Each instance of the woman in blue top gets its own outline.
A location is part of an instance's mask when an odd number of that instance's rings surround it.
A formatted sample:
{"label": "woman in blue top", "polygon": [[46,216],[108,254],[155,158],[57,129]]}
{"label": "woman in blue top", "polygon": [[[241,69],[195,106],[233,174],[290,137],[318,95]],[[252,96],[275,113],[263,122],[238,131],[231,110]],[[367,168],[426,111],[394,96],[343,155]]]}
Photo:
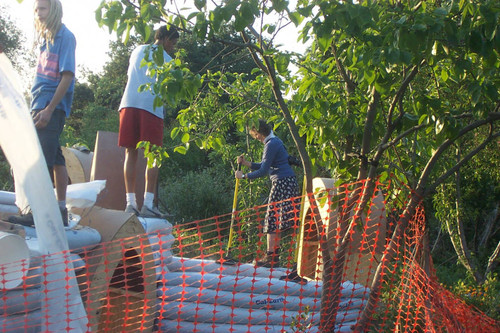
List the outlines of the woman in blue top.
{"label": "woman in blue top", "polygon": [[268,206],[264,223],[264,227],[263,231],[267,234],[267,251],[265,256],[261,259],[255,261],[257,266],[270,267],[277,266],[279,261],[280,243],[280,233],[296,224],[299,215],[300,207],[300,199],[290,200],[299,196],[299,191],[297,179],[293,170],[288,161],[289,156],[283,142],[273,134],[271,127],[264,120],[259,120],[259,129],[253,128],[249,131],[251,136],[264,144],[262,159],[261,163],[254,163],[246,160],[243,155],[238,156],[237,163],[248,167],[254,171],[245,174],[239,170],[235,172],[235,177],[241,179],[253,179],[269,175],[272,184],[268,200]]}

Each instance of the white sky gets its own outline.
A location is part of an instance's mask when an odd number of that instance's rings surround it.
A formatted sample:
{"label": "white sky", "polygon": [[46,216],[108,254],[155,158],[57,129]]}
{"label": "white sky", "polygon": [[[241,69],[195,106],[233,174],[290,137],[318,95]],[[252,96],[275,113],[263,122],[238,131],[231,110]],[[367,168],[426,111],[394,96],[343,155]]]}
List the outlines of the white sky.
{"label": "white sky", "polygon": [[[106,28],[99,28],[95,19],[95,11],[102,0],[61,0],[63,7],[63,22],[74,34],[77,42],[76,55],[77,68],[80,64],[93,71],[99,71],[108,59],[107,55],[109,42],[112,37]],[[11,10],[11,16],[18,25],[21,30],[24,31],[28,40],[30,49],[32,44],[34,34],[33,19],[33,6],[34,0],[24,0],[20,4],[15,0],[0,0],[1,4],[8,4]]]}
{"label": "white sky", "polygon": [[[79,67],[83,66],[88,69],[98,73],[109,59],[107,55],[110,40],[115,40],[114,31],[111,35],[106,27],[99,28],[95,18],[95,12],[102,0],[61,0],[63,7],[63,22],[74,34],[77,42],[76,53],[77,71],[76,76],[82,78],[79,74]],[[28,40],[28,47],[31,49],[34,34],[33,21],[33,6],[34,0],[23,0],[21,4],[16,0],[0,0],[0,4],[6,4],[10,10],[11,16],[18,25],[21,30],[24,31]],[[284,49],[297,52],[305,50],[305,46],[297,44],[296,39],[298,34],[293,25],[289,25],[286,30],[279,33],[278,38],[275,42],[281,43]]]}

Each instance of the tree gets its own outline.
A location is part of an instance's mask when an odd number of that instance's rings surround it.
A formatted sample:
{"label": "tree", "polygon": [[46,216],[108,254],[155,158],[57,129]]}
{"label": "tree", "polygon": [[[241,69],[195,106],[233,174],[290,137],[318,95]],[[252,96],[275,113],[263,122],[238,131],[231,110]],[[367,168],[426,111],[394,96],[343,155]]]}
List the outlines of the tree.
{"label": "tree", "polygon": [[[32,66],[26,66],[26,63],[29,63],[28,53],[24,46],[25,37],[12,19],[8,14],[7,8],[5,4],[0,4],[0,52],[4,52],[12,63],[14,67],[18,72],[26,74],[26,67],[33,68]],[[0,177],[1,181],[0,185],[0,189],[11,191],[13,188],[13,181],[10,172],[10,166],[2,152],[0,152]],[[22,75],[22,77],[32,77],[29,75]],[[22,82],[22,84],[27,85],[27,82]]]}
{"label": "tree", "polygon": [[[493,273],[498,263],[500,244],[498,235],[500,195],[500,173],[496,165],[500,159],[500,151],[497,143],[487,147],[470,161],[468,165],[464,166],[438,188],[436,194],[433,198],[433,205],[436,211],[436,215],[442,223],[442,227],[449,234],[451,242],[460,262],[478,285],[485,282],[489,274]],[[487,133],[478,132],[465,143],[465,147],[455,146],[455,152],[450,152],[450,159],[459,159],[462,151],[467,149],[476,142],[482,140]]]}
{"label": "tree", "polygon": [[[360,222],[356,217],[367,205],[376,180],[383,180],[390,174],[408,183],[411,189],[410,200],[400,207],[402,214],[373,281],[369,300],[357,325],[357,330],[364,331],[369,323],[386,268],[383,264],[394,259],[398,242],[422,199],[432,195],[439,186],[499,136],[500,105],[498,101],[499,50],[498,15],[494,1],[404,1],[298,1],[296,8],[289,8],[287,1],[228,1],[211,7],[201,0],[186,18],[165,8],[163,2],[105,1],[100,8],[101,22],[115,28],[119,35],[126,33],[132,28],[144,35],[150,35],[153,23],[163,20],[181,26],[203,40],[210,39],[226,45],[236,45],[219,37],[220,27],[230,23],[241,35],[243,41],[238,47],[246,48],[258,67],[255,78],[228,73],[209,73],[202,78],[215,94],[226,93],[238,105],[257,105],[247,118],[244,108],[231,108],[225,118],[213,117],[218,123],[233,124],[241,131],[258,116],[269,115],[287,125],[303,164],[308,193],[312,192],[313,167],[325,167],[341,182],[368,179],[367,186],[353,190],[354,195],[348,198],[347,210],[339,213],[345,227],[338,236],[334,230],[326,228],[319,219],[315,221],[323,238],[324,282],[321,315],[321,330],[327,332],[333,328],[340,297],[341,270],[349,243],[349,232]],[[202,80],[191,73],[180,61],[157,69],[159,84],[153,88],[161,97],[173,104],[194,99]],[[274,37],[289,22],[303,25],[301,36],[303,40],[312,39],[311,49],[301,56],[281,52],[271,44]],[[195,109],[186,109],[178,116],[182,126],[172,131],[189,139],[190,133],[206,128],[210,113],[201,117]],[[487,129],[483,140],[467,147],[458,160],[445,159],[447,152],[455,146],[461,146],[469,134]],[[203,148],[219,149],[225,138],[219,133],[208,132],[196,141]],[[297,74],[290,73],[289,62],[294,62],[301,68]],[[273,23],[263,24],[261,18],[273,14]],[[284,98],[287,91],[292,92],[291,100]],[[333,297],[328,297],[325,291],[333,291]]]}
{"label": "tree", "polygon": [[29,86],[29,78],[32,78],[31,72],[35,65],[35,55],[27,49],[25,45],[26,41],[26,38],[14,21],[9,15],[9,9],[4,3],[0,7],[0,47],[12,63],[14,67],[21,75],[21,77],[25,80],[21,83],[25,86]]}

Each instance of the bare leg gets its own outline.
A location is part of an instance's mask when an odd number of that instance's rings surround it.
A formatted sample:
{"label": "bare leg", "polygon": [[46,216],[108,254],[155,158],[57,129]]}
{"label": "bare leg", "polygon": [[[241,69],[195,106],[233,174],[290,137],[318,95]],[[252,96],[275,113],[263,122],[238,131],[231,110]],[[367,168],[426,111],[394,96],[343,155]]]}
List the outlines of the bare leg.
{"label": "bare leg", "polygon": [[66,199],[66,192],[68,184],[68,175],[66,166],[62,165],[54,165],[53,169],[54,183],[56,190],[57,201],[65,201]]}
{"label": "bare leg", "polygon": [[154,168],[146,168],[145,177],[146,185],[145,183],[145,188],[146,192],[154,193],[155,195],[156,191],[157,182],[159,171],[160,170],[156,167],[152,167]]}
{"label": "bare leg", "polygon": [[125,187],[126,193],[135,193],[136,177],[136,166],[137,162],[138,150],[134,148],[126,148],[125,154],[124,167],[124,175]]}

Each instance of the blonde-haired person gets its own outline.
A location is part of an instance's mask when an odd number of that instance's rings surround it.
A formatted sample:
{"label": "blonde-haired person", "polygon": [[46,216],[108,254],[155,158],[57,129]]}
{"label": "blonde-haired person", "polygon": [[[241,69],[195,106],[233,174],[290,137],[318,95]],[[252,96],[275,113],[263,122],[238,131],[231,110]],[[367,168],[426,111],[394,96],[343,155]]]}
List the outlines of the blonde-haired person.
{"label": "blonde-haired person", "polygon": [[[60,146],[60,136],[64,128],[65,118],[70,115],[74,89],[76,40],[73,34],[62,22],[63,11],[60,0],[35,0],[34,5],[34,21],[37,37],[36,41],[39,48],[39,55],[35,78],[31,91],[31,112],[45,159],[56,189],[56,194],[64,225],[68,226],[68,214],[66,206],[66,191],[68,183],[68,176],[64,158]],[[8,221],[28,226],[34,226],[32,213],[19,216],[11,216]]]}

